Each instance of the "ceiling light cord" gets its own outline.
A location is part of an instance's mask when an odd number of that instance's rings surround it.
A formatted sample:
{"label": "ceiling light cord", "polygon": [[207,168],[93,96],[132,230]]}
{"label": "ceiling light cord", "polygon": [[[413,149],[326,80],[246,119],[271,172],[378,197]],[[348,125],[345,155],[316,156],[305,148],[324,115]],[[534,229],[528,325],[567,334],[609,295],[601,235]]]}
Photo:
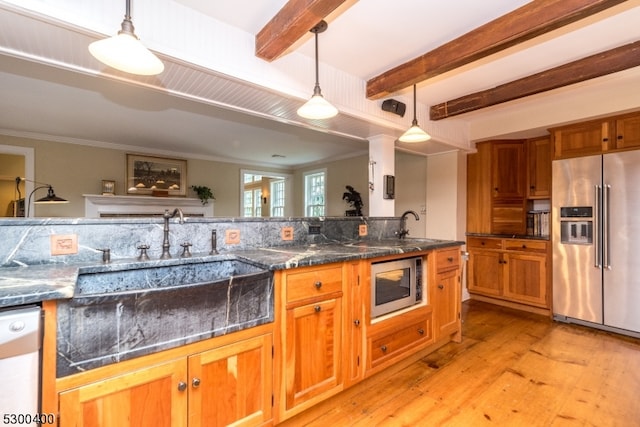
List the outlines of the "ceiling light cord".
{"label": "ceiling light cord", "polygon": [[400,142],[411,143],[423,142],[431,139],[431,136],[419,127],[417,119],[417,105],[416,86],[414,83],[413,88],[413,109],[414,115],[411,127],[398,139]]}

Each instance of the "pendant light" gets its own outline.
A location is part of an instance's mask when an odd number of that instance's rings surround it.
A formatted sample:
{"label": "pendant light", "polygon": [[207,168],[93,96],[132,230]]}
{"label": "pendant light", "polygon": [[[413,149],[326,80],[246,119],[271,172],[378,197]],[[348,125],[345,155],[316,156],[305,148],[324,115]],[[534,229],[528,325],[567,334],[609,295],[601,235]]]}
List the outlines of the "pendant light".
{"label": "pendant light", "polygon": [[156,75],[161,73],[164,69],[164,64],[150,51],[143,45],[135,34],[130,12],[130,0],[126,0],[126,13],[121,25],[121,29],[118,34],[109,38],[93,42],[89,46],[90,53],[97,59],[103,63],[118,70],[134,74],[143,75]]}
{"label": "pendant light", "polygon": [[412,122],[412,126],[399,138],[399,141],[409,143],[414,143],[426,141],[432,137],[419,127],[416,116],[416,85],[413,85],[413,107],[414,117]]}
{"label": "pendant light", "polygon": [[316,80],[313,95],[309,101],[308,101],[297,110],[297,114],[302,117],[309,119],[327,119],[336,116],[339,111],[322,96],[319,84],[318,57],[318,34],[324,32],[328,27],[327,23],[323,20],[310,30],[315,36],[315,72]]}

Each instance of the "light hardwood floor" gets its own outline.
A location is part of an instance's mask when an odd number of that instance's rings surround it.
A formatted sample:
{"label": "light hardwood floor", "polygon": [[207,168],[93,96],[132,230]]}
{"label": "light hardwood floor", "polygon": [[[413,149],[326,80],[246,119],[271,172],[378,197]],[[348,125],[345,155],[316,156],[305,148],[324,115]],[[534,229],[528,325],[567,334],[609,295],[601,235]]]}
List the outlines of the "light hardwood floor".
{"label": "light hardwood floor", "polygon": [[578,326],[553,322],[547,317],[504,308],[485,303],[471,301],[463,303],[463,340],[461,344],[452,343],[406,367],[393,373],[382,372],[286,422],[282,426],[317,426],[322,427],[367,426],[640,426],[640,340]]}

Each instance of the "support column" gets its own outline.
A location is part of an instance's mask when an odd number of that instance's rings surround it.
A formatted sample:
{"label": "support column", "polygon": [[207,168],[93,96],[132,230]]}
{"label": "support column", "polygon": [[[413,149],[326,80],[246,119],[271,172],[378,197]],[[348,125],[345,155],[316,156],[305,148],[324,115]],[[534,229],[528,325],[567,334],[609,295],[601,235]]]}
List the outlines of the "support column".
{"label": "support column", "polygon": [[369,216],[374,217],[391,217],[395,216],[395,203],[394,199],[385,199],[383,188],[383,175],[394,175],[395,167],[395,137],[387,135],[377,135],[369,138]]}

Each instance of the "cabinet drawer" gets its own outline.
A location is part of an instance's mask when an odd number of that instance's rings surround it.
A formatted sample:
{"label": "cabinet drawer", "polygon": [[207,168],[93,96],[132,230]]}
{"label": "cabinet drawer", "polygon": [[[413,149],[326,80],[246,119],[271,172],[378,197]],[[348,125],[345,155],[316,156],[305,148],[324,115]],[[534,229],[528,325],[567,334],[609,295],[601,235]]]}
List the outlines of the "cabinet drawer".
{"label": "cabinet drawer", "polygon": [[411,325],[382,336],[369,340],[369,352],[371,359],[371,367],[375,367],[389,358],[418,343],[431,339],[431,324],[430,317],[415,323]]}
{"label": "cabinet drawer", "polygon": [[457,248],[451,249],[437,251],[436,256],[436,266],[437,272],[441,272],[449,270],[458,268],[460,263],[460,250]]}
{"label": "cabinet drawer", "polygon": [[292,302],[312,298],[342,291],[342,267],[340,266],[326,268],[316,267],[312,270],[300,272],[286,273],[286,302]]}
{"label": "cabinet drawer", "polygon": [[505,239],[505,249],[511,251],[518,251],[540,253],[547,253],[547,242],[538,240],[516,239]]}
{"label": "cabinet drawer", "polygon": [[502,239],[498,239],[475,237],[467,237],[467,245],[470,247],[489,249],[502,249]]}

